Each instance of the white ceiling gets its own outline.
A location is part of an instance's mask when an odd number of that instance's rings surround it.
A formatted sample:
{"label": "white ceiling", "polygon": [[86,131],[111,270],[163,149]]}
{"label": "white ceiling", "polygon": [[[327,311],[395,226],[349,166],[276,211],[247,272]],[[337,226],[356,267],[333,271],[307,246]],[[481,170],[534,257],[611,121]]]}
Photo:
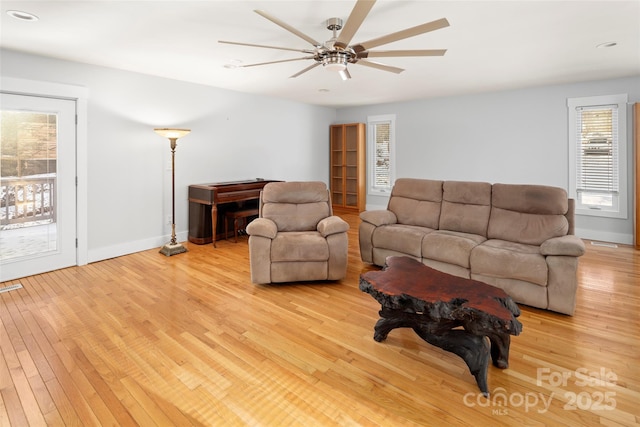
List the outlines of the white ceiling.
{"label": "white ceiling", "polygon": [[[375,48],[379,50],[414,49],[449,49],[444,57],[394,58],[375,58],[379,62],[406,69],[402,74],[395,74],[355,64],[348,65],[352,80],[342,81],[337,74],[318,67],[296,78],[288,77],[313,63],[309,60],[245,68],[227,68],[232,64],[248,64],[306,56],[296,52],[219,44],[222,40],[305,49],[312,48],[307,42],[254,12],[259,8],[323,43],[332,36],[324,23],[328,18],[337,17],[347,20],[356,0],[222,1],[95,1],[6,1],[2,0],[0,47],[191,82],[244,92],[278,97],[317,105],[338,106],[360,105],[629,76],[640,75],[640,1],[480,1],[416,1],[378,0],[353,38],[352,44],[445,17],[450,21],[450,27]],[[13,9],[36,14],[40,20],[32,22],[19,21],[5,13]],[[596,48],[600,43],[617,42],[614,48]]]}

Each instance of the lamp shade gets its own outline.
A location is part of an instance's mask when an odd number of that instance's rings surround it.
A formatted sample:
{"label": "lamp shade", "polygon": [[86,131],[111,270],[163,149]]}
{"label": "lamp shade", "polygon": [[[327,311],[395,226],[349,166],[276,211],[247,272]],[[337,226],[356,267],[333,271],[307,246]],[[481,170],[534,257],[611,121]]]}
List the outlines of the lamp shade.
{"label": "lamp shade", "polygon": [[157,128],[153,130],[158,134],[164,137],[171,139],[177,139],[182,137],[190,133],[191,131],[190,129],[168,128]]}

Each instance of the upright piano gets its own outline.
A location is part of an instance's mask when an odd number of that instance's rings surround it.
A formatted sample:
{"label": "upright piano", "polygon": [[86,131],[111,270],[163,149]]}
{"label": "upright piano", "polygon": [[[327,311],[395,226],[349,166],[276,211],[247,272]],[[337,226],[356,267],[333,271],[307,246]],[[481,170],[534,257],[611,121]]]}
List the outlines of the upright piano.
{"label": "upright piano", "polygon": [[260,192],[267,183],[277,181],[258,178],[251,180],[233,181],[203,184],[190,185],[188,190],[189,204],[189,231],[188,240],[193,243],[200,244],[215,243],[221,236],[225,236],[227,230],[220,230],[219,224],[224,225],[224,214],[228,211],[254,208],[258,207]]}

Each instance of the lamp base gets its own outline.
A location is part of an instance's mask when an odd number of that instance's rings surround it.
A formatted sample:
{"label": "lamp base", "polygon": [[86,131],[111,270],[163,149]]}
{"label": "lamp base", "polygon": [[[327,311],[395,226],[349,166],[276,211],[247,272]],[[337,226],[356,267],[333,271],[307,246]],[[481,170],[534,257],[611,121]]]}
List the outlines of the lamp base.
{"label": "lamp base", "polygon": [[159,252],[167,256],[170,256],[182,253],[187,252],[187,249],[180,243],[173,244],[167,243],[169,244],[164,245]]}

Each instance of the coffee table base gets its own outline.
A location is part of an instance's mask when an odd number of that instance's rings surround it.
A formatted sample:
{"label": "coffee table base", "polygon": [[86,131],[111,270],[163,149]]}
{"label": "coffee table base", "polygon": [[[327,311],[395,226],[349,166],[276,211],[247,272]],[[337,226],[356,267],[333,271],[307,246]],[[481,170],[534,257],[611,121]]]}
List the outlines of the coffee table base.
{"label": "coffee table base", "polygon": [[359,289],[370,294],[381,304],[380,317],[374,328],[374,340],[378,342],[384,341],[392,330],[398,328],[411,328],[426,342],[457,355],[464,360],[483,395],[489,396],[487,380],[489,357],[497,368],[507,369],[511,335],[518,335],[523,327],[516,318],[520,313],[518,307],[504,291],[481,282],[449,275],[426,266],[414,259],[403,257],[389,257],[384,271],[363,273],[360,278]]}
{"label": "coffee table base", "polygon": [[[374,341],[383,342],[391,330],[398,328],[412,328],[418,336],[428,343],[457,355],[464,360],[484,396],[489,396],[487,377],[488,365],[492,347],[484,336],[475,335],[463,329],[452,329],[458,326],[454,322],[438,321],[426,321],[423,314],[408,313],[402,310],[384,309],[379,312],[381,317],[375,325]],[[508,367],[509,336],[506,336],[506,347],[503,343],[497,344],[495,354],[494,365],[503,369]]]}

